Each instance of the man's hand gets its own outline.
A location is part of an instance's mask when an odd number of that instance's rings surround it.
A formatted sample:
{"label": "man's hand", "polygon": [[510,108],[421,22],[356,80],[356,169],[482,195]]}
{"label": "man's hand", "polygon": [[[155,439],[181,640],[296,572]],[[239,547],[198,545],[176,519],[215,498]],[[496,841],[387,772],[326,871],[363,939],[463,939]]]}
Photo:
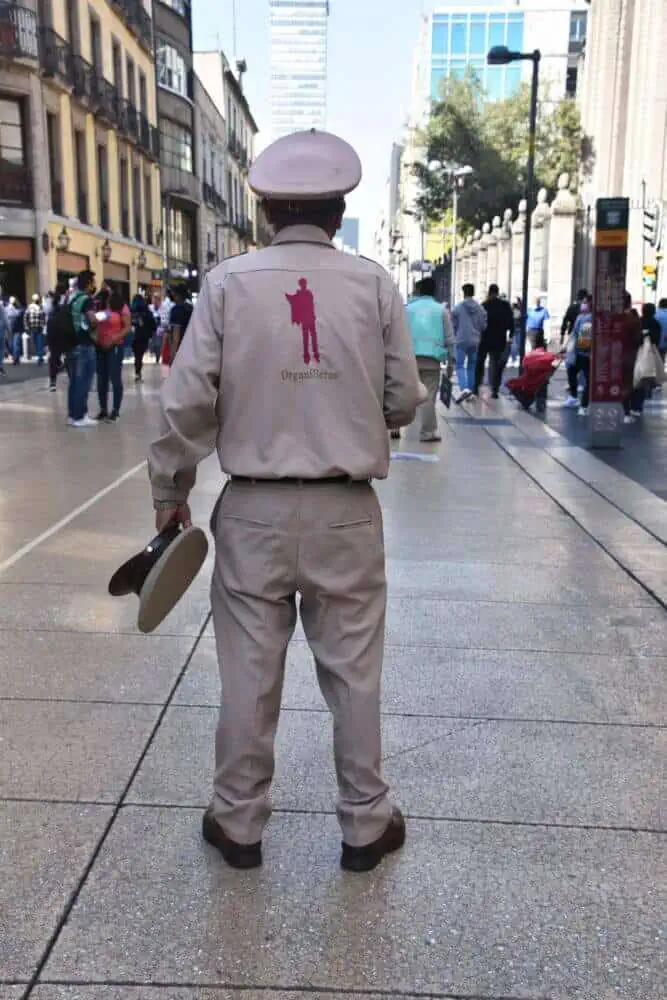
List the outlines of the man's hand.
{"label": "man's hand", "polygon": [[184,504],[156,511],[156,528],[159,533],[163,531],[167,526],[173,522],[179,522],[185,527],[191,527],[191,513],[188,505]]}
{"label": "man's hand", "polygon": [[452,361],[448,360],[446,368],[446,373],[447,377],[451,380],[453,375],[454,369],[454,365]]}

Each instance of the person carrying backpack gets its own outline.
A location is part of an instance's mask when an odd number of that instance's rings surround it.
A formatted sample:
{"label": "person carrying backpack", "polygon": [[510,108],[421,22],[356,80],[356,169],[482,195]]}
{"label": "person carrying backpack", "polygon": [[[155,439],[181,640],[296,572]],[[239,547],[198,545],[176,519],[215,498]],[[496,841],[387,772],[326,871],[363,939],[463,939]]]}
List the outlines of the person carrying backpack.
{"label": "person carrying backpack", "polygon": [[[76,290],[68,305],[73,330],[74,348],[67,347],[71,370],[68,398],[68,425],[78,428],[97,426],[97,422],[87,414],[88,398],[96,368],[95,331],[97,323],[93,296],[95,292],[95,274],[89,270],[84,270],[78,276]],[[71,335],[66,338],[71,345]]]}
{"label": "person carrying backpack", "polygon": [[171,297],[174,303],[170,313],[168,338],[169,350],[169,365],[172,365],[184,336],[194,309],[187,296],[187,287],[183,284],[174,286],[171,290]]}
{"label": "person carrying backpack", "polygon": [[139,291],[133,298],[131,306],[133,338],[132,344],[135,362],[135,380],[138,384],[143,381],[142,371],[143,367],[143,359],[149,344],[156,330],[156,322],[143,293]]}
{"label": "person carrying backpack", "polygon": [[[46,329],[46,337],[48,350],[49,390],[55,393],[57,386],[57,375],[63,368],[63,355],[67,356],[69,350],[73,350],[75,346],[75,336],[71,316],[67,304],[67,286],[59,283],[54,291],[53,306],[48,315]],[[68,375],[70,374],[69,362],[66,363]]]}

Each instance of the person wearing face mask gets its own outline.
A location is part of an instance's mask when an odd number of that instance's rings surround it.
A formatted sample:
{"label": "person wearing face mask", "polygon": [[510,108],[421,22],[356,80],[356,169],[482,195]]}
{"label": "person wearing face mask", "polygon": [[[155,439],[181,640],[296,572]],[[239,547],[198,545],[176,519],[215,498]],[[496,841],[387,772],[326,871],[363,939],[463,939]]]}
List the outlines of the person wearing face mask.
{"label": "person wearing face mask", "polygon": [[582,300],[580,313],[575,322],[573,330],[574,350],[574,372],[578,381],[579,375],[583,373],[584,381],[580,407],[577,413],[581,416],[587,416],[590,393],[590,358],[592,342],[592,318],[590,297]]}

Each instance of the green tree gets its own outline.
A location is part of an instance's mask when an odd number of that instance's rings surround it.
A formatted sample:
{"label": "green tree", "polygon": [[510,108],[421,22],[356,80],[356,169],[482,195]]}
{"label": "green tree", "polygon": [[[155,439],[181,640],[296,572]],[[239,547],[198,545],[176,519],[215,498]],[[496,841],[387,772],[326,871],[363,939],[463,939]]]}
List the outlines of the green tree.
{"label": "green tree", "polygon": [[[488,102],[480,80],[470,71],[463,79],[449,78],[443,82],[440,99],[434,102],[431,117],[420,139],[425,151],[424,162],[414,165],[420,184],[419,211],[430,221],[438,221],[451,201],[451,178],[439,172],[429,172],[428,163],[433,160],[459,165],[469,164],[475,170],[460,193],[459,214],[462,233],[477,228],[507,207],[515,208],[525,192],[529,134],[530,87],[524,83],[515,94],[503,101]],[[555,104],[549,104],[545,90],[539,109],[536,145],[536,190],[542,186],[555,193],[559,174],[567,172],[575,183],[581,168],[589,168],[591,161],[590,146],[584,135],[577,106],[573,100],[565,98]]]}

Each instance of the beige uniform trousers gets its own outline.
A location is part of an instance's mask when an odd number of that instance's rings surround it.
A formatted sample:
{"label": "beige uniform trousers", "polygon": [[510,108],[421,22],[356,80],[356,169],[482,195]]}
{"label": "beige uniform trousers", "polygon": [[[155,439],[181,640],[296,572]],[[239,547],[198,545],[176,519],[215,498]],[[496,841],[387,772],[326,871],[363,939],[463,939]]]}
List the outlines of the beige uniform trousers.
{"label": "beige uniform trousers", "polygon": [[[334,720],[334,751],[339,791],[338,816],[346,843],[362,847],[382,835],[392,815],[387,786],[381,776],[380,690],[386,610],[386,581],[381,510],[374,490],[366,483],[294,484],[232,483],[224,491],[215,520],[216,560],[212,586],[212,607],[222,685],[221,711],[217,731],[213,807],[217,819],[229,837],[242,844],[259,842],[271,811],[269,793],[274,770],[274,741],[279,717],[287,648],[297,623],[297,594],[302,625],[315,661],[319,684]],[[313,785],[323,777],[313,769]]]}

